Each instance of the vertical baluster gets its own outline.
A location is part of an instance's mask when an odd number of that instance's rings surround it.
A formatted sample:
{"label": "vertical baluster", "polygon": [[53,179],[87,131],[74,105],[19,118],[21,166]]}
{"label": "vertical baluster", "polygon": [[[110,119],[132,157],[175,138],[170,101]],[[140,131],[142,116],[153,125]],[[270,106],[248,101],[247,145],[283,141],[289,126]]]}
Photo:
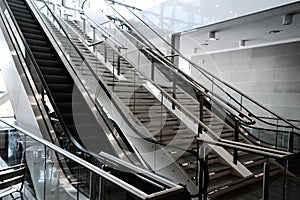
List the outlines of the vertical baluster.
{"label": "vertical baluster", "polygon": [[154,81],[154,69],[155,65],[153,64],[155,64],[155,60],[153,57],[151,60],[151,80]]}
{"label": "vertical baluster", "polygon": [[264,162],[263,169],[263,187],[262,196],[262,200],[268,200],[269,198],[269,166],[270,168],[269,164],[268,157],[265,164]]}
{"label": "vertical baluster", "polygon": [[[234,137],[234,141],[238,142],[239,138],[239,123],[237,119],[235,122],[235,128]],[[233,162],[236,166],[237,165],[238,157],[238,151],[239,150],[235,149],[233,151]]]}
{"label": "vertical baluster", "polygon": [[[96,198],[96,191],[97,181],[97,177],[95,173],[91,172],[90,173],[90,198],[91,200],[95,200]],[[79,199],[78,197],[77,199]]]}

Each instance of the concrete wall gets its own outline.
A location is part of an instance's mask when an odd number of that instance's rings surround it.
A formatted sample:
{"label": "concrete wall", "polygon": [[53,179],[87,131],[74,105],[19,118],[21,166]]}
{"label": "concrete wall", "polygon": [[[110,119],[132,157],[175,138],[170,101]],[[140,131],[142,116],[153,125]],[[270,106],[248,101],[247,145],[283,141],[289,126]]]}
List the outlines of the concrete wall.
{"label": "concrete wall", "polygon": [[[197,63],[202,63],[201,66],[247,94],[269,108],[288,118],[300,119],[300,42],[293,42],[284,44],[239,50],[222,53],[207,55],[193,56],[192,60]],[[193,71],[191,72],[197,80],[197,72]]]}

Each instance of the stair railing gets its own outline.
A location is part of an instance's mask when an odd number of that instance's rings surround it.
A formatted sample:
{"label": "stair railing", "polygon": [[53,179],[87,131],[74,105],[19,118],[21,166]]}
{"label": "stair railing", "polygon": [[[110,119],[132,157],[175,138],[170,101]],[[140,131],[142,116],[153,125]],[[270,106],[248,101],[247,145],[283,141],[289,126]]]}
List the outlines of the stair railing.
{"label": "stair railing", "polygon": [[[172,97],[170,94],[169,98]],[[162,142],[161,144],[163,145]],[[116,52],[118,52],[117,50]],[[153,83],[152,82],[152,84],[153,84]],[[175,103],[175,102],[174,101],[174,103]],[[178,105],[177,104],[177,106],[178,106]],[[125,118],[126,120],[126,117]],[[158,144],[159,144],[159,143],[158,142]]]}
{"label": "stair railing", "polygon": [[[232,149],[236,151],[245,152],[255,155],[257,155],[264,156],[266,159],[263,165],[263,169],[262,174],[258,174],[255,178],[260,178],[262,175],[262,182],[261,199],[264,200],[269,200],[270,196],[269,191],[270,185],[271,167],[270,169],[271,164],[270,160],[272,159],[276,159],[277,161],[281,161],[283,164],[283,173],[282,198],[283,200],[285,199],[286,189],[287,188],[286,184],[287,172],[288,174],[287,164],[288,160],[294,156],[294,153],[289,152],[285,151],[275,150],[270,148],[260,147],[256,145],[247,144],[223,139],[216,141],[204,138],[199,137],[197,140],[205,143],[218,146],[229,149]],[[279,193],[275,196],[280,196]]]}
{"label": "stair railing", "polygon": [[[144,138],[151,142],[155,144],[162,145],[167,145],[163,143],[158,141],[153,140],[146,138]],[[99,83],[103,82],[99,79],[97,74],[96,73],[92,73],[96,79],[98,83]],[[215,134],[211,130],[203,128],[203,131],[207,131],[211,134]],[[166,93],[163,93],[168,96],[166,97],[171,99],[172,97]],[[179,106],[181,105],[177,102],[175,102],[173,103],[177,106]],[[175,146],[170,145],[172,146],[171,147],[176,149],[176,148],[181,150],[181,149]],[[195,152],[190,151],[192,152],[186,151],[193,154],[194,155],[196,155]],[[108,96],[110,97],[113,102],[114,100],[115,99],[111,96]],[[193,119],[198,120],[198,123],[200,123],[199,119],[195,118]],[[198,157],[197,159],[201,161],[200,157],[199,159]],[[109,94],[109,91],[107,90],[108,92],[105,93]],[[144,135],[141,135],[141,137],[144,137]],[[119,103],[115,102],[116,105]],[[203,164],[201,166],[203,169]],[[218,137],[216,134],[215,137]],[[94,69],[90,69],[91,71]],[[125,118],[126,120],[126,116],[124,116]],[[193,115],[191,114],[190,114],[191,116]],[[205,184],[204,187],[205,189]],[[153,81],[152,83],[154,83]]]}
{"label": "stair railing", "polygon": [[[195,63],[191,61],[183,55],[176,49],[171,45],[158,33],[129,8],[127,8],[128,11],[134,19],[144,25],[151,33],[153,35],[169,48],[171,53],[171,58],[178,57],[188,64],[192,68],[201,73],[202,79],[207,81],[212,89],[212,96],[214,96],[218,93],[222,94],[228,101],[233,101],[233,104],[242,111],[246,111],[249,117],[252,117],[265,126],[274,126],[274,132],[277,128],[276,127],[281,124],[280,128],[285,128],[289,130],[291,134],[295,134],[298,138],[300,136],[299,132],[300,128],[291,122],[287,120],[283,117],[259,103],[255,100],[222,80]],[[112,9],[122,20],[126,25],[130,27],[139,38],[146,42],[144,44],[152,43],[142,34],[140,34],[138,30],[125,18],[117,10],[115,5],[108,2],[108,4]],[[263,113],[265,116],[271,117],[277,119],[277,123],[273,123],[261,117]],[[157,51],[156,55],[164,55],[154,45],[150,45],[150,49]],[[187,77],[190,76],[184,72],[177,67],[170,65],[172,67],[184,76]],[[289,136],[289,144],[293,143],[292,140],[293,136]],[[169,63],[173,60],[166,59],[165,63]],[[218,88],[217,92],[215,88]]]}
{"label": "stair railing", "polygon": [[[96,166],[66,150],[59,147],[54,144],[39,137],[23,129],[0,118],[0,122],[5,124],[13,128],[18,131],[21,136],[22,134],[24,149],[26,151],[30,151],[28,147],[33,140],[37,146],[42,149],[45,156],[41,155],[36,155],[34,162],[44,162],[46,170],[47,166],[46,160],[48,157],[47,153],[52,150],[57,157],[71,160],[75,163],[88,171],[88,173],[84,179],[89,180],[88,184],[90,189],[89,195],[89,199],[103,198],[108,189],[109,192],[113,187],[126,191],[126,196],[132,196],[139,199],[166,199],[168,195],[175,197],[179,194],[185,200],[190,199],[187,193],[184,194],[184,188],[166,179],[156,175],[148,171],[121,160],[103,152],[96,156],[102,163],[101,167]],[[156,187],[161,188],[161,191],[151,192],[153,193],[147,193],[140,188],[142,188],[127,180],[109,171],[105,170],[108,166],[120,171],[125,170],[130,174],[141,174],[143,178],[148,178],[149,183]],[[58,192],[53,190],[53,183],[49,182],[49,180],[44,180],[43,183],[44,191],[48,191],[44,195],[43,199],[49,197],[51,193]],[[63,186],[67,187],[67,183],[63,180],[57,179],[57,190],[59,190],[60,181],[64,181]],[[57,177],[53,171],[49,176],[53,178]],[[77,195],[76,199],[81,199],[78,191],[76,191]],[[45,178],[48,176],[42,176],[39,178]],[[71,190],[71,188],[66,188],[66,190]],[[36,165],[33,170],[38,168]],[[62,191],[60,194],[65,195]],[[52,157],[53,161],[55,161],[54,157]],[[123,193],[119,191],[120,195]]]}

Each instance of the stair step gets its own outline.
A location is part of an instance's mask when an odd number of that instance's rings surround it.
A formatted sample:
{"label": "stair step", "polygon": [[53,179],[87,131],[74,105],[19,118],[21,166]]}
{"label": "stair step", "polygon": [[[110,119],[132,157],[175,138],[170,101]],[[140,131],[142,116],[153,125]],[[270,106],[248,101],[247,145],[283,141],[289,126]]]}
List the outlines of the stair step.
{"label": "stair step", "polygon": [[212,193],[215,190],[217,190],[221,188],[228,187],[231,185],[236,183],[237,182],[241,181],[241,178],[238,177],[232,174],[227,174],[227,175],[214,179],[209,182],[208,190],[208,194]]}

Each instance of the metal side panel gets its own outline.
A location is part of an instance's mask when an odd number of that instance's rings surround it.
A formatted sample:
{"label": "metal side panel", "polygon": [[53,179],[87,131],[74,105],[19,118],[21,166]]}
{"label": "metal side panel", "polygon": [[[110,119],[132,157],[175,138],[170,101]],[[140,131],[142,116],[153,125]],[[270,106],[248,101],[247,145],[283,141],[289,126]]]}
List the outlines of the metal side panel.
{"label": "metal side panel", "polygon": [[[169,154],[165,148],[150,142],[142,138],[140,134],[141,134],[146,138],[151,138],[151,135],[143,125],[139,125],[130,113],[126,113],[126,109],[123,103],[119,102],[116,96],[111,97],[117,101],[119,108],[117,108],[105,94],[103,90],[99,91],[98,100],[106,109],[106,110],[113,118],[124,133],[129,142],[133,145],[136,151],[139,155],[147,164],[151,170],[160,175],[164,177],[168,177],[172,181],[176,183],[181,183],[187,186],[189,192],[194,193],[194,194],[198,192],[198,188],[182,169]],[[125,115],[127,119],[123,119]],[[119,109],[122,109],[121,113]],[[122,111],[125,114],[121,114]]]}
{"label": "metal side panel", "polygon": [[[4,35],[2,31],[0,33],[0,54],[2,58],[0,61],[1,70],[1,74],[5,83],[12,106],[19,126],[27,130],[36,134],[37,135],[41,136],[40,131],[35,114],[34,114],[32,106],[34,105],[30,101],[30,97],[27,93],[22,79],[26,79],[24,73],[19,73],[15,64],[13,57],[17,57],[16,52],[10,49]],[[3,31],[3,25],[1,22],[1,28]]]}

